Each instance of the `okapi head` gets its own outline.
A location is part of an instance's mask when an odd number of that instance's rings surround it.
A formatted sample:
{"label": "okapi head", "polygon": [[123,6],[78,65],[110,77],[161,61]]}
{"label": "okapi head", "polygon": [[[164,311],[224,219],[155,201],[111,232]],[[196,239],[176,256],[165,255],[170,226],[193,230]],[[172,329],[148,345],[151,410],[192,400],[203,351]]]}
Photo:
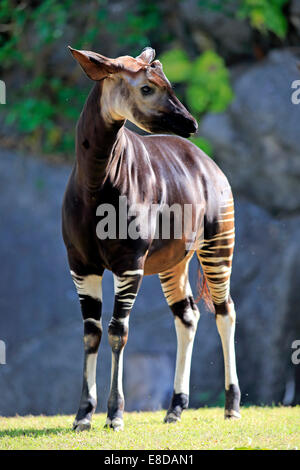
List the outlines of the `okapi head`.
{"label": "okapi head", "polygon": [[146,48],[138,57],[122,56],[115,59],[111,59],[94,52],[74,49],[69,47],[74,57],[79,63],[89,78],[95,81],[103,81],[101,100],[101,110],[106,121],[124,121],[126,118],[145,131],[152,133],[173,133],[184,137],[188,137],[197,130],[197,122],[176,97],[168,80],[163,72],[162,65],[158,60],[154,60],[155,52],[152,48]]}

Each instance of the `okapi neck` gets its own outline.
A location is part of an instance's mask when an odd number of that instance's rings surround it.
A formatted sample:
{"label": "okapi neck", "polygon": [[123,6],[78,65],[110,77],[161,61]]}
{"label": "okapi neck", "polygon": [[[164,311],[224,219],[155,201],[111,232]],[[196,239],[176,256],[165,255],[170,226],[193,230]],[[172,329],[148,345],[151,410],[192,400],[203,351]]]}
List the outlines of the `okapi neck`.
{"label": "okapi neck", "polygon": [[117,158],[116,149],[119,151],[121,145],[117,144],[122,141],[124,125],[124,121],[119,121],[112,123],[106,123],[103,118],[101,112],[100,104],[102,89],[102,82],[96,82],[87,99],[81,114],[77,125],[76,138],[76,178],[81,188],[90,193],[94,193],[100,189],[106,176],[106,171],[109,163],[112,158]]}

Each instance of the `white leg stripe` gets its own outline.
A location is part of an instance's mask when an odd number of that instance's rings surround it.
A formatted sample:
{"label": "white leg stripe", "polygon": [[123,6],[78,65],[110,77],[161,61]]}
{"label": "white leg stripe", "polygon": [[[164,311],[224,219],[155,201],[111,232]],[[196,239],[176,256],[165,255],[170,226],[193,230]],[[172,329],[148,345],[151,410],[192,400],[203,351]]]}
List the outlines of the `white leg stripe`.
{"label": "white leg stripe", "polygon": [[83,295],[87,295],[97,300],[102,301],[102,277],[97,275],[91,275],[83,276],[77,275],[74,271],[70,271],[79,296]]}
{"label": "white leg stripe", "polygon": [[[174,385],[174,389],[175,393],[183,393],[189,395],[190,370],[194,338],[195,334],[195,330],[186,327],[178,317],[175,317],[175,323],[177,338],[177,348],[176,367]],[[195,318],[195,314],[191,311],[191,315]]]}
{"label": "white leg stripe", "polygon": [[90,354],[87,356],[86,371],[86,378],[88,386],[89,393],[96,401],[97,397],[96,378],[97,354],[97,353],[92,353],[94,354]]}
{"label": "white leg stripe", "polygon": [[135,273],[137,274],[126,274],[126,276],[118,276],[114,275],[114,284],[115,294],[117,297],[118,302],[125,303],[127,304],[127,309],[132,308],[134,302],[138,292],[129,292],[131,287],[133,287],[136,282],[137,278],[143,270],[136,270],[140,272],[137,273],[134,271],[126,271],[126,273]]}
{"label": "white leg stripe", "polygon": [[124,272],[123,272],[122,276],[125,276],[130,275],[128,276],[137,275],[143,275],[144,272],[143,269],[139,269],[135,270],[128,270]]}
{"label": "white leg stripe", "polygon": [[189,256],[176,265],[173,269],[159,273],[159,277],[161,282],[162,289],[168,304],[168,305],[172,305],[177,302],[193,295],[189,282],[188,275],[188,269],[190,260],[193,255],[193,251]]}
{"label": "white leg stripe", "polygon": [[122,398],[123,396],[123,355],[124,349],[122,349],[119,354],[118,362],[117,364],[115,356],[112,352],[111,378],[111,383],[110,387],[112,388],[112,384],[114,377],[115,379],[115,373],[117,379],[116,381],[117,385],[117,389]]}
{"label": "white leg stripe", "polygon": [[228,391],[230,384],[238,384],[237,372],[236,371],[235,349],[234,340],[235,327],[234,310],[230,316],[230,314],[225,316],[221,315],[216,315],[216,321],[219,334],[221,338],[222,345],[224,358],[225,374],[225,387]]}
{"label": "white leg stripe", "polygon": [[114,318],[114,322],[115,321],[124,326],[127,327],[129,326],[129,315],[125,316],[127,317],[121,318]]}

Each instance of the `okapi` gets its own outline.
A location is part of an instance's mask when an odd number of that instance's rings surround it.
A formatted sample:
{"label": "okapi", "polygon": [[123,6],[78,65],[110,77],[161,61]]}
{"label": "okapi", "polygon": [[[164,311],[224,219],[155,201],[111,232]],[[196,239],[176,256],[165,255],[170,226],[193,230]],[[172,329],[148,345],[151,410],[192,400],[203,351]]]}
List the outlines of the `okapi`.
{"label": "okapi", "polygon": [[[107,426],[117,430],[123,429],[124,398],[122,385],[123,353],[128,335],[129,316],[144,275],[158,274],[168,304],[173,312],[177,337],[177,353],[173,395],[164,422],[180,422],[181,412],[188,407],[190,369],[193,344],[199,315],[188,279],[189,261],[196,250],[215,311],[217,328],[221,338],[225,368],[225,418],[239,418],[240,393],[236,371],[234,339],[235,325],[235,310],[230,294],[230,279],[234,242],[234,208],[231,190],[227,179],[214,162],[187,138],[198,129],[196,121],[177,98],[152,48],[146,48],[138,57],[122,56],[112,60],[94,52],[76,50],[70,47],[70,51],[89,78],[95,81],[79,119],[76,132],[76,160],[65,192],[62,213],[62,226],[71,274],[79,296],[84,324],[84,364],[82,396],[73,427],[78,431],[89,429],[97,403],[96,386],[96,372],[97,354],[102,334],[101,312],[102,302],[101,281],[105,268],[113,272],[115,293],[113,314],[108,329],[109,343],[112,349],[111,387],[108,402]],[[177,239],[173,236],[168,239],[153,236],[153,227],[157,222],[155,215],[151,216],[148,237],[133,239],[122,237],[99,239],[96,233],[98,205],[112,203],[118,212],[118,200],[125,195],[129,204],[140,203],[148,210],[153,203],[158,206],[178,204],[182,207],[186,204],[204,207],[201,216],[192,214],[198,236],[202,227],[204,231],[201,244],[193,250],[186,250],[186,238]],[[124,127],[127,119],[146,132],[162,134],[141,136]],[[133,218],[128,215],[127,226]]]}

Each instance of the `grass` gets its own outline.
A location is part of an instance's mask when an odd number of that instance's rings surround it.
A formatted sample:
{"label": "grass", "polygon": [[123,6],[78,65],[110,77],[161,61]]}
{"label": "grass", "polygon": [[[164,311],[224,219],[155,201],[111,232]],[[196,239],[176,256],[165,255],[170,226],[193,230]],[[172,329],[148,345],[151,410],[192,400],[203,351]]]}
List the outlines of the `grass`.
{"label": "grass", "polygon": [[76,433],[71,430],[73,416],[32,416],[5,418],[0,418],[0,450],[25,449],[47,449],[51,450],[62,449],[137,450],[142,449],[155,450],[236,449],[300,449],[300,406],[292,408],[286,407],[251,407],[242,409],[242,419],[231,421],[223,420],[223,410],[219,408],[207,408],[196,410],[188,410],[184,412],[181,423],[167,425],[162,423],[165,411],[132,413],[125,413],[125,431],[117,433],[103,428],[105,421],[105,414],[98,414],[94,416],[92,430],[80,433]]}

